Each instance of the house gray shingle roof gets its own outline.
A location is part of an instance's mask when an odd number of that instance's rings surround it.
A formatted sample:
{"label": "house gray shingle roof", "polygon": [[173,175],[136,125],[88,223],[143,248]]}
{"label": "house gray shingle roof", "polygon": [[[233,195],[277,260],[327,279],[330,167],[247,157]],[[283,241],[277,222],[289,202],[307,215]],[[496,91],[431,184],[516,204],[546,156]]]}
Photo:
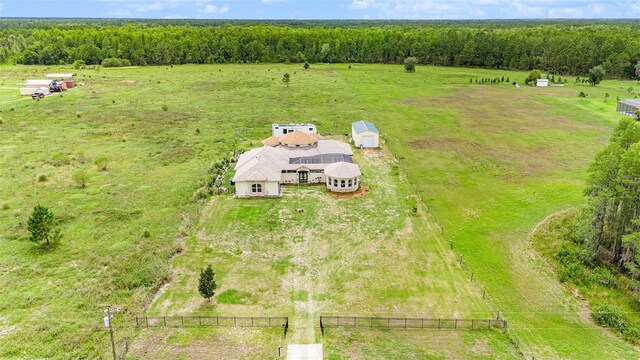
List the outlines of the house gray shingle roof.
{"label": "house gray shingle roof", "polygon": [[358,165],[352,163],[342,162],[337,162],[331,164],[326,167],[324,171],[326,176],[339,179],[351,179],[362,175]]}
{"label": "house gray shingle roof", "polygon": [[352,123],[352,127],[355,131],[358,134],[366,131],[370,131],[379,134],[379,131],[373,123],[367,121],[361,120],[356,122]]}
{"label": "house gray shingle roof", "polygon": [[[291,159],[299,159],[309,157],[317,157],[330,156],[337,161],[340,160],[351,159],[353,153],[349,144],[333,140],[320,139],[315,146],[300,148],[292,148],[285,146],[266,146],[250,150],[240,156],[235,166],[236,173],[231,181],[280,181],[282,170],[295,170],[302,166],[312,169],[322,170],[330,163],[324,162],[319,162],[291,163]],[[342,155],[341,157],[335,155]]]}

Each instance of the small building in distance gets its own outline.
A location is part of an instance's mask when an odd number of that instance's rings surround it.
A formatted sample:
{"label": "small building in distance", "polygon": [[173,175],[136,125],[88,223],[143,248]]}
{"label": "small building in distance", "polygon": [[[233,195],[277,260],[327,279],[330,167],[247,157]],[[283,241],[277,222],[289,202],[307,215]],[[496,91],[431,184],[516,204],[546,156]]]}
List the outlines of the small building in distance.
{"label": "small building in distance", "polygon": [[285,135],[294,131],[298,131],[309,134],[317,134],[317,130],[315,125],[311,124],[272,124],[272,136],[279,137]]}
{"label": "small building in distance", "polygon": [[537,87],[548,87],[549,85],[549,80],[547,79],[537,79],[536,84]]}
{"label": "small building in distance", "polygon": [[640,109],[640,99],[625,99],[627,100],[622,100],[618,102],[617,109],[616,111],[621,114],[627,115],[633,117],[636,111]]}
{"label": "small building in distance", "polygon": [[361,120],[356,122],[352,123],[352,136],[355,146],[361,148],[375,148],[379,147],[379,131],[373,123]]}
{"label": "small building in distance", "polygon": [[25,82],[20,89],[20,94],[23,95],[30,96],[41,88],[43,87],[50,88],[53,82],[54,81],[49,79],[43,80],[37,80],[32,79],[24,81]]}

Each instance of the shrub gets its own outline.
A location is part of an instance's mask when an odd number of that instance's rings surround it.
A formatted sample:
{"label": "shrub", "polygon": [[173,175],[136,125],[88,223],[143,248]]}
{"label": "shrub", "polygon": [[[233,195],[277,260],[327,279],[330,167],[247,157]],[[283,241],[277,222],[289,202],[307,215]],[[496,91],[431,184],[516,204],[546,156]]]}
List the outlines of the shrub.
{"label": "shrub", "polygon": [[592,311],[592,316],[596,323],[601,326],[606,327],[622,330],[626,325],[626,321],[623,316],[621,311],[617,308],[606,302],[593,306]]}
{"label": "shrub", "polygon": [[169,105],[163,104],[161,107],[162,110],[166,112],[167,110],[168,112],[169,107],[167,106]]}
{"label": "shrub", "polygon": [[87,184],[89,178],[87,173],[83,170],[79,170],[74,173],[72,177],[73,179],[80,188],[85,188]]}
{"label": "shrub", "polygon": [[70,161],[69,157],[64,154],[60,152],[54,154],[51,159],[54,166],[58,166],[69,165],[71,161]]}
{"label": "shrub", "polygon": [[37,177],[37,181],[40,182],[46,182],[48,179],[46,174],[39,174]]}
{"label": "shrub", "polygon": [[101,65],[108,68],[111,67],[120,67],[131,66],[131,62],[127,59],[115,58],[107,58],[102,61]]}
{"label": "shrub", "polygon": [[85,67],[86,65],[86,63],[82,60],[75,60],[72,64],[72,68],[77,69],[81,69]]}
{"label": "shrub", "polygon": [[100,171],[106,171],[108,166],[108,158],[103,156],[104,157],[100,157],[95,160],[95,163],[99,170]]}
{"label": "shrub", "polygon": [[584,98],[588,97],[588,94],[584,93],[586,92],[580,91],[578,95],[579,98]]}
{"label": "shrub", "polygon": [[2,210],[4,210],[5,211],[9,209],[11,207],[6,203],[5,202],[2,206]]}
{"label": "shrub", "polygon": [[142,238],[150,238],[151,236],[151,235],[149,231],[145,229],[143,232],[142,236],[144,237]]}
{"label": "shrub", "polygon": [[406,72],[415,72],[415,69],[418,62],[417,58],[413,57],[409,57],[404,60],[404,68]]}

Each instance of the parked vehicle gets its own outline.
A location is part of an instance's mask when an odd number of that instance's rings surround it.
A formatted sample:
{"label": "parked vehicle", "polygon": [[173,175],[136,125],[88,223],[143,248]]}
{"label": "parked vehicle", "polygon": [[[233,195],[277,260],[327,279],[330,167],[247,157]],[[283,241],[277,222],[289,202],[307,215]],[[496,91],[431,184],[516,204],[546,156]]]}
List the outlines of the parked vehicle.
{"label": "parked vehicle", "polygon": [[49,89],[45,87],[41,87],[33,93],[32,94],[32,99],[40,99],[47,95],[51,94],[50,93]]}

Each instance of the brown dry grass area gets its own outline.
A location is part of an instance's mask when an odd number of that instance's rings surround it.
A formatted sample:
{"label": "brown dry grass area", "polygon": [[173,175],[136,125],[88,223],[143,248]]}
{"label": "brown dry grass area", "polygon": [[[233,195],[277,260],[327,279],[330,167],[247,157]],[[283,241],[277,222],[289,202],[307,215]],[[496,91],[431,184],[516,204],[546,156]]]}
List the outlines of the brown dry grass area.
{"label": "brown dry grass area", "polygon": [[[542,136],[539,141],[530,141],[526,139],[537,134],[547,134],[555,132],[588,131],[598,131],[602,129],[591,125],[579,124],[563,116],[552,114],[552,108],[536,100],[534,96],[540,93],[539,89],[515,89],[502,87],[478,86],[458,91],[455,95],[420,99],[410,98],[401,101],[406,104],[423,104],[420,106],[442,109],[455,109],[461,114],[455,117],[461,127],[452,131],[444,130],[431,137],[420,138],[407,143],[412,148],[418,150],[432,150],[454,154],[459,157],[471,159],[482,166],[499,169],[507,179],[517,175],[521,176],[540,175],[556,169],[566,168],[571,165],[561,149],[562,145],[544,142]],[[568,91],[564,89],[553,89],[560,96],[565,96]]]}

